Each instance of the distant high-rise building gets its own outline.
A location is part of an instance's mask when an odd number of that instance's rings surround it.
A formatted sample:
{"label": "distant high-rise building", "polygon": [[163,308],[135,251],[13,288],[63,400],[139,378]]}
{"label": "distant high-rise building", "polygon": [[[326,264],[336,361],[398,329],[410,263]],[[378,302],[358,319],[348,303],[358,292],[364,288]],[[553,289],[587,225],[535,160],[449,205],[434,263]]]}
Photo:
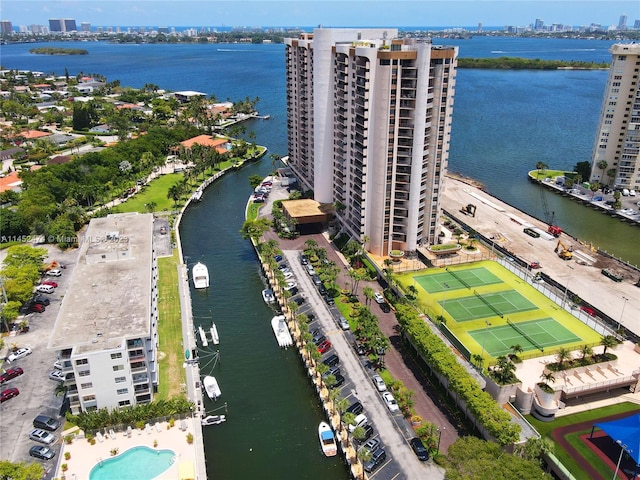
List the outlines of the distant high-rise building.
{"label": "distant high-rise building", "polygon": [[620,16],[620,17],[618,25],[618,30],[626,30],[627,28],[627,16],[628,15],[624,14]]}
{"label": "distant high-rise building", "polygon": [[[614,44],[611,48],[612,58],[600,115],[599,123],[592,158],[591,180],[616,187],[632,189],[640,189],[640,89],[638,83],[640,72],[640,44]],[[610,170],[615,175],[608,175]]]}
{"label": "distant high-rise building", "polygon": [[65,32],[70,32],[77,31],[76,23],[75,19],[65,19],[63,20],[64,24]]}
{"label": "distant high-rise building", "polygon": [[62,19],[49,19],[49,30],[52,32],[64,32],[64,23]]}
{"label": "distant high-rise building", "polygon": [[480,32],[484,31],[483,30],[483,23],[481,22],[479,22],[477,27],[477,31]]}
{"label": "distant high-rise building", "polygon": [[543,30],[544,28],[544,21],[541,19],[536,19],[534,25],[534,30],[538,31],[539,30]]}
{"label": "distant high-rise building", "polygon": [[81,25],[81,31],[84,32],[90,32],[91,30],[91,24],[88,22],[82,22]]}
{"label": "distant high-rise building", "polygon": [[634,23],[634,29],[640,29],[640,20],[635,20]]}
{"label": "distant high-rise building", "polygon": [[397,29],[318,29],[311,34],[302,32],[300,38],[285,38],[287,95],[289,165],[305,188],[314,192],[315,200],[321,203],[342,205],[336,213],[343,230],[359,241],[366,237],[368,251],[386,257],[392,250],[413,251],[423,245],[437,243],[440,193],[448,157],[458,48],[454,47],[436,46],[427,41],[397,38]]}
{"label": "distant high-rise building", "polygon": [[3,20],[1,21],[0,22],[0,31],[2,35],[9,35],[13,33],[13,29],[12,22],[10,21]]}

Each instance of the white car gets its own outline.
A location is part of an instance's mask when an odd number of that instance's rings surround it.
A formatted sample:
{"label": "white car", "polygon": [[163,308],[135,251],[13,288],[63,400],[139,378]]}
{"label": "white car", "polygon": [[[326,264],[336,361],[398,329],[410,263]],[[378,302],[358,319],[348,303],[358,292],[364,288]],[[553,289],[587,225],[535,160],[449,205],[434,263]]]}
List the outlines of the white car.
{"label": "white car", "polygon": [[368,419],[365,414],[360,414],[356,416],[354,420],[354,424],[349,424],[348,426],[349,432],[353,432],[356,428],[366,426],[368,423]]}
{"label": "white car", "polygon": [[50,271],[46,272],[46,275],[51,276],[60,277],[62,274],[61,270],[57,269],[52,269],[54,270],[48,270]]}
{"label": "white car", "polygon": [[65,379],[65,374],[60,370],[54,370],[49,373],[49,378],[53,380],[63,382]]}
{"label": "white car", "polygon": [[383,295],[379,292],[375,292],[374,295],[374,300],[379,304],[385,303],[385,299]]}
{"label": "white car", "polygon": [[12,362],[27,356],[28,355],[32,353],[31,349],[27,347],[23,347],[18,349],[7,357],[8,362]]}
{"label": "white car", "polygon": [[383,399],[385,402],[390,412],[394,412],[399,411],[399,407],[393,395],[389,392],[384,392],[382,395]]}
{"label": "white car", "polygon": [[293,272],[289,271],[284,273],[284,278],[287,279],[293,278],[294,276]]}
{"label": "white car", "polygon": [[52,444],[55,440],[55,436],[49,432],[42,429],[33,429],[29,434],[29,439],[40,443],[47,444]]}
{"label": "white car", "polygon": [[374,384],[379,392],[383,392],[387,390],[387,387],[384,381],[381,376],[376,374],[377,375],[373,375],[372,379]]}
{"label": "white car", "polygon": [[632,196],[636,196],[636,191],[634,189],[630,189],[632,190],[629,190],[629,195]]}
{"label": "white car", "polygon": [[39,285],[37,286],[36,287],[36,291],[39,293],[51,294],[55,292],[55,288],[53,286],[49,285]]}

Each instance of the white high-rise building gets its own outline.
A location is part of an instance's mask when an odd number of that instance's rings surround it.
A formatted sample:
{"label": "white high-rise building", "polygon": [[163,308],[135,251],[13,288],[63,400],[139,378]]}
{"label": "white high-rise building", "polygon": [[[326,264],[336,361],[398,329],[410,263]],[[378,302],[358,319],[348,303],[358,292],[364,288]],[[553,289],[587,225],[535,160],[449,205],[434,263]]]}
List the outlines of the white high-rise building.
{"label": "white high-rise building", "polygon": [[[603,100],[592,158],[591,180],[619,188],[640,189],[640,91],[638,83],[640,72],[640,44],[615,44],[611,46],[612,60]],[[607,175],[610,170],[615,176]]]}
{"label": "white high-rise building", "polygon": [[437,243],[440,192],[448,158],[458,48],[436,46],[427,41],[397,38],[397,29],[318,29],[311,34],[304,33],[298,38],[285,39],[286,58],[289,165],[305,188],[313,191],[317,202],[337,204],[336,214],[344,230],[357,240],[368,239],[367,249],[375,255],[386,256],[392,250],[413,251],[422,245]]}

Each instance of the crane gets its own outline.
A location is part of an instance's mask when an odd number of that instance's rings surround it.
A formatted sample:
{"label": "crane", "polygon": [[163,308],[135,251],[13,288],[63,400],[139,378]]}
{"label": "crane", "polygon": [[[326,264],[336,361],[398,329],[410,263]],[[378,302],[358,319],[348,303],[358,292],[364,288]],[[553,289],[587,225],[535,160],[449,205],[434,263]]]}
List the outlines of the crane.
{"label": "crane", "polygon": [[541,198],[545,220],[548,224],[548,232],[556,238],[560,236],[562,232],[562,230],[559,226],[555,225],[555,211],[549,212],[549,208],[547,203],[546,194],[544,190],[544,186],[540,186]]}

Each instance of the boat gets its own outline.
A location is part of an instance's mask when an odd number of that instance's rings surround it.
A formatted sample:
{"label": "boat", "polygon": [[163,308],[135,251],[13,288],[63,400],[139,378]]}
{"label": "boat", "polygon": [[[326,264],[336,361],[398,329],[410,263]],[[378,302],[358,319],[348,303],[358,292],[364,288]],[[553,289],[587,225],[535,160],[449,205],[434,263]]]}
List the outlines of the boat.
{"label": "boat", "polygon": [[337,447],[334,434],[330,426],[325,422],[320,422],[318,429],[318,433],[320,442],[324,455],[328,457],[337,456]]}
{"label": "boat", "polygon": [[279,315],[272,318],[271,323],[274,333],[278,342],[279,346],[285,348],[293,345],[293,341],[290,333],[286,323],[286,317],[283,315]]}
{"label": "boat", "polygon": [[216,425],[222,423],[226,421],[226,416],[224,415],[210,415],[201,419],[201,425],[203,426]]}
{"label": "boat", "polygon": [[203,380],[204,387],[208,397],[213,400],[215,400],[221,395],[221,391],[218,384],[216,379],[212,376],[205,376]]}
{"label": "boat", "polygon": [[265,303],[267,304],[271,304],[275,302],[275,296],[273,290],[269,289],[264,289],[262,292],[262,296]]}
{"label": "boat", "polygon": [[209,276],[208,269],[205,264],[199,262],[194,265],[192,269],[192,274],[194,285],[196,289],[204,289],[209,287]]}
{"label": "boat", "polygon": [[212,343],[213,341],[214,345],[218,345],[219,343],[219,336],[216,325],[212,321],[212,325],[210,329],[210,333],[212,338]]}
{"label": "boat", "polygon": [[201,201],[201,199],[203,192],[201,189],[197,189],[192,195],[192,197],[191,197],[193,201]]}

